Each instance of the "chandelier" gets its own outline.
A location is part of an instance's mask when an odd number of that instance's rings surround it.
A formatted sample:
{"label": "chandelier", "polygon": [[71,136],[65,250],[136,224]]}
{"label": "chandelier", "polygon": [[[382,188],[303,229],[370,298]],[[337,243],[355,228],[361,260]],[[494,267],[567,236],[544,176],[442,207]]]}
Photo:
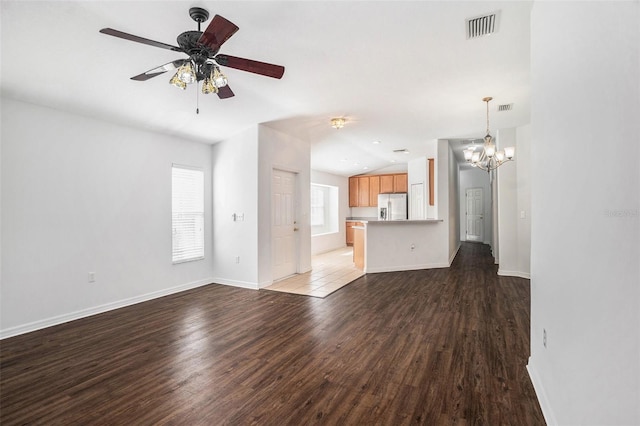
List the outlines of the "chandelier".
{"label": "chandelier", "polygon": [[493,138],[490,134],[489,125],[489,103],[492,99],[492,97],[486,97],[482,99],[486,103],[487,117],[487,128],[482,151],[475,151],[475,147],[468,148],[463,151],[466,162],[473,166],[489,172],[496,169],[503,164],[514,159],[515,147],[505,147],[504,151],[497,151]]}

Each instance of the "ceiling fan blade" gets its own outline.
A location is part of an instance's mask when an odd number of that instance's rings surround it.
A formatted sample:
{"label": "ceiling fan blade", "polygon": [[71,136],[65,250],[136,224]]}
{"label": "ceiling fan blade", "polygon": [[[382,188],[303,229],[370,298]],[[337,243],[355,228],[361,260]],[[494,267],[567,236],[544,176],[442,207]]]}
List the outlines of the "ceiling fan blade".
{"label": "ceiling fan blade", "polygon": [[221,54],[216,56],[215,60],[219,65],[233,68],[274,78],[279,79],[283,76],[285,69],[283,66],[266,63],[248,59]]}
{"label": "ceiling fan blade", "polygon": [[230,89],[229,85],[222,86],[224,87],[219,88],[217,93],[219,98],[222,99],[233,97],[234,95],[233,91]]}
{"label": "ceiling fan blade", "polygon": [[221,16],[215,15],[205,31],[203,32],[198,41],[198,43],[205,45],[214,50],[216,54],[221,45],[227,41],[239,28],[234,24]]}
{"label": "ceiling fan blade", "polygon": [[168,71],[176,69],[188,61],[187,59],[181,59],[163,65],[150,70],[130,78],[133,80],[140,81],[145,81],[149,79],[164,73]]}
{"label": "ceiling fan blade", "polygon": [[105,34],[124,39],[148,45],[166,49],[181,52],[183,50],[179,47],[148,39],[137,36],[109,28],[103,28],[98,32]]}

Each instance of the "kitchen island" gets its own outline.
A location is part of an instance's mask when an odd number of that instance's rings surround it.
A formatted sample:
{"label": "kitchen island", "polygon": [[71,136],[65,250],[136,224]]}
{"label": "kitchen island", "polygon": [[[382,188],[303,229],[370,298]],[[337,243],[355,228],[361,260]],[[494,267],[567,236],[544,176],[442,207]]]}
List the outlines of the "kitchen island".
{"label": "kitchen island", "polygon": [[363,248],[359,256],[363,256],[363,272],[370,273],[449,267],[451,260],[448,255],[448,229],[443,220],[398,220],[394,221],[359,218],[358,221],[363,224],[355,229],[359,231],[355,234],[354,249],[357,245]]}

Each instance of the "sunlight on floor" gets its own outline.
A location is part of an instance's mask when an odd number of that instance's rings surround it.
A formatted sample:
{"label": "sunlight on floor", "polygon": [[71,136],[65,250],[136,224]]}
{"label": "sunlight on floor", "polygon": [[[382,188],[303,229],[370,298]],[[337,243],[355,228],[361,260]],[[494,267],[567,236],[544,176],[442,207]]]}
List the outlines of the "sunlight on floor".
{"label": "sunlight on floor", "polygon": [[263,289],[323,298],[348,284],[358,278],[364,275],[362,271],[356,268],[353,262],[352,255],[353,252],[351,247],[347,247],[312,257],[312,271],[302,274],[297,274],[274,283],[274,284]]}

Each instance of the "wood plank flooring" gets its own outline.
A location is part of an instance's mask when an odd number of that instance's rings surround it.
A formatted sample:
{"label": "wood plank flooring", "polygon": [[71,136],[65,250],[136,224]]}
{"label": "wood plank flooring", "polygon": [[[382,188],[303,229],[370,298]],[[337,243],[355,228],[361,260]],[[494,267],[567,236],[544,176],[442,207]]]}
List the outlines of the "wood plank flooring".
{"label": "wood plank flooring", "polygon": [[215,284],[0,341],[0,424],[78,424],[293,425],[316,424],[339,425],[545,425],[525,368],[529,352],[529,280],[497,276],[487,245],[464,243],[452,268],[366,275],[324,299],[272,292],[247,290]]}

